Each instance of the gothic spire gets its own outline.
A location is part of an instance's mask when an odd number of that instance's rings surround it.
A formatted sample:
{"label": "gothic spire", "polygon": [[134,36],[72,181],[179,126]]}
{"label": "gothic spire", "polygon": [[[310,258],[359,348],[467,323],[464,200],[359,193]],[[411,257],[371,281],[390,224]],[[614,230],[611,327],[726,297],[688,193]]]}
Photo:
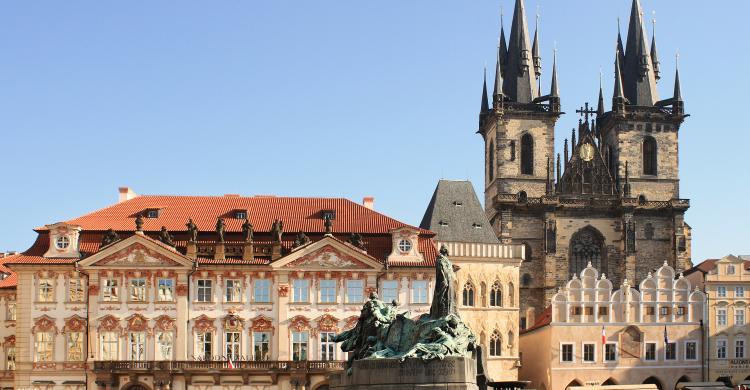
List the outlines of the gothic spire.
{"label": "gothic spire", "polygon": [[561,172],[561,168],[560,153],[557,153],[557,157],[556,174],[556,182],[559,187]]}
{"label": "gothic spire", "polygon": [[651,49],[650,53],[655,80],[659,81],[660,77],[660,63],[658,59],[656,41],[655,35],[656,33],[655,29],[656,21],[655,17],[652,21],[652,30],[653,30],[652,34]]}
{"label": "gothic spire", "polygon": [[600,76],[599,91],[597,107],[597,117],[601,117],[604,113],[605,111],[604,106],[603,91],[602,80],[601,69],[600,71]]}
{"label": "gothic spire", "polygon": [[620,19],[618,16],[617,21],[617,50],[620,63],[624,63],[625,50],[623,44],[621,33],[620,23]]}
{"label": "gothic spire", "polygon": [[679,70],[677,66],[676,65],[675,74],[674,91],[673,96],[674,100],[680,102],[682,101],[681,90],[680,80],[679,75]]}
{"label": "gothic spire", "polygon": [[531,68],[533,65],[530,50],[530,42],[524,4],[523,0],[516,0],[508,47],[507,65],[503,77],[503,90],[505,94],[510,100],[521,103],[531,103],[537,96],[537,90]]}
{"label": "gothic spire", "polygon": [[613,95],[613,108],[620,102],[624,103],[625,98],[623,88],[623,83],[621,70],[620,55],[619,50],[616,55],[615,68],[615,81]]}
{"label": "gothic spire", "polygon": [[501,74],[505,75],[504,74],[505,70],[506,70],[508,54],[508,49],[504,31],[503,14],[501,10],[501,26],[500,33],[499,50],[499,54],[498,52]]}
{"label": "gothic spire", "polygon": [[552,71],[551,82],[550,97],[559,97],[559,88],[557,79],[556,60],[556,54],[557,50],[555,49],[553,53],[553,69]]}
{"label": "gothic spire", "polygon": [[535,75],[538,80],[541,75],[541,60],[538,34],[539,32],[539,15],[537,12],[536,18],[534,39],[533,37],[532,53]]}
{"label": "gothic spire", "polygon": [[501,17],[501,27],[495,71],[495,77],[493,91],[493,107],[497,109],[502,101],[503,91],[503,79],[502,75],[505,67],[505,60],[507,56],[507,50],[505,47],[505,43],[504,32],[502,26],[502,15]]}
{"label": "gothic spire", "polygon": [[642,9],[640,5],[640,0],[633,0],[630,17],[628,33],[623,64],[621,63],[623,75],[623,87],[625,95],[631,104],[639,106],[653,106],[654,103],[659,100],[656,86],[656,82],[654,74],[650,69],[652,65],[651,58],[648,48],[646,29],[643,23]]}
{"label": "gothic spire", "polygon": [[[571,147],[574,154],[577,146],[576,139],[576,133],[575,128],[572,129],[571,142]],[[580,125],[580,119],[579,121],[579,127]]]}
{"label": "gothic spire", "polygon": [[481,104],[480,114],[484,114],[488,112],[489,112],[489,107],[487,91],[487,74],[486,67],[485,65],[484,72],[483,89],[482,93]]}
{"label": "gothic spire", "polygon": [[568,141],[566,138],[564,141],[564,162],[567,164],[569,160],[569,154]]}

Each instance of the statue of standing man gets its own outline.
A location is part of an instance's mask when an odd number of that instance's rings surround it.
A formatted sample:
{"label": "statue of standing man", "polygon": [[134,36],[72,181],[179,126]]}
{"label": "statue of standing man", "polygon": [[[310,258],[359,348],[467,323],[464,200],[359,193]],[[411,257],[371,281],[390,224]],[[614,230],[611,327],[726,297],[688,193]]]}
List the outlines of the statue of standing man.
{"label": "statue of standing man", "polygon": [[190,217],[186,225],[188,233],[188,238],[189,242],[193,242],[193,243],[197,242],[198,228],[197,226],[193,221]]}
{"label": "statue of standing man", "polygon": [[247,217],[242,225],[242,231],[243,237],[245,242],[252,242],[253,240],[253,226],[250,222],[248,218],[247,220]]}
{"label": "statue of standing man", "polygon": [[225,224],[223,218],[218,218],[216,225],[216,230],[218,237],[218,242],[222,243],[226,240],[224,238],[225,228]]}

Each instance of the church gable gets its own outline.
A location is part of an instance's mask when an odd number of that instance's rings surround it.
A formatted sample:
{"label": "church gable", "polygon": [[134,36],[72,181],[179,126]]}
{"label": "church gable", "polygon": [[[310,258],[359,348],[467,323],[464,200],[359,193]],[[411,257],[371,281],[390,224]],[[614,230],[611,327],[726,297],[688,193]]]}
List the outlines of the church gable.
{"label": "church gable", "polygon": [[609,195],[616,195],[616,190],[614,181],[600,149],[595,142],[587,123],[580,127],[581,133],[581,137],[577,144],[573,145],[570,160],[565,163],[565,170],[558,184],[557,193],[562,194],[586,194]]}
{"label": "church gable", "polygon": [[141,237],[136,235],[106,248],[102,251],[82,261],[81,265],[85,267],[141,267],[150,268],[179,267],[192,267],[191,260],[176,252],[174,252],[147,238]]}

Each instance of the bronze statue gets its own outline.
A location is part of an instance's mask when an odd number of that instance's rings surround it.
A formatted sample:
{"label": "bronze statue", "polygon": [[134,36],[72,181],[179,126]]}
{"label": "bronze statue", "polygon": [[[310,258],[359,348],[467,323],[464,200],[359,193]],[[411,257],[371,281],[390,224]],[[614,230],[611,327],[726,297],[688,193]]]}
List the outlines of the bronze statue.
{"label": "bronze statue", "polygon": [[325,215],[324,220],[325,234],[328,235],[332,234],[332,230],[333,226],[332,219],[330,215]]}
{"label": "bronze statue", "polygon": [[138,214],[135,220],[136,230],[140,232],[143,231],[143,225],[144,221],[142,215],[140,214]]}
{"label": "bronze statue", "polygon": [[253,226],[250,222],[248,218],[247,220],[247,217],[242,225],[242,232],[243,238],[245,242],[252,242],[253,240],[253,236],[254,232],[253,230]]}
{"label": "bronze statue", "polygon": [[349,239],[349,243],[356,247],[360,249],[364,249],[365,247],[361,234],[357,233],[352,233]]}
{"label": "bronze statue", "polygon": [[113,230],[110,227],[102,238],[102,240],[100,248],[111,244],[119,240],[118,234]]}
{"label": "bronze statue", "polygon": [[197,226],[190,217],[186,225],[188,233],[188,241],[193,243],[197,243],[198,230]]}
{"label": "bronze statue", "polygon": [[311,240],[300,230],[296,236],[293,246],[295,248],[301,247],[302,246],[308,244]]}
{"label": "bronze statue", "polygon": [[216,226],[216,230],[218,238],[218,242],[223,243],[225,240],[225,236],[224,238],[225,232],[225,223],[223,218],[218,218],[217,221]]}
{"label": "bronze statue", "polygon": [[159,237],[158,237],[161,242],[170,246],[175,246],[172,235],[170,234],[165,226],[162,226],[160,232]]}

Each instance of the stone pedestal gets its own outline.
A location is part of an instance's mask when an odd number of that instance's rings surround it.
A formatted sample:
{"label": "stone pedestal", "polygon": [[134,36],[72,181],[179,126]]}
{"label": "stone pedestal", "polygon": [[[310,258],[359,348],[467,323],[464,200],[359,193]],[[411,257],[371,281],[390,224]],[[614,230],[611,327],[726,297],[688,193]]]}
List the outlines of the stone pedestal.
{"label": "stone pedestal", "polygon": [[215,244],[214,260],[225,260],[225,247],[224,243],[220,242]]}
{"label": "stone pedestal", "polygon": [[254,249],[253,242],[245,242],[244,244],[243,251],[243,255],[242,259],[246,261],[250,261],[254,259]]}
{"label": "stone pedestal", "polygon": [[473,358],[455,357],[447,357],[442,360],[433,360],[425,362],[419,359],[408,359],[401,363],[398,359],[365,359],[354,362],[351,376],[344,372],[331,375],[329,379],[329,386],[331,390],[478,390],[477,381],[476,362]]}

